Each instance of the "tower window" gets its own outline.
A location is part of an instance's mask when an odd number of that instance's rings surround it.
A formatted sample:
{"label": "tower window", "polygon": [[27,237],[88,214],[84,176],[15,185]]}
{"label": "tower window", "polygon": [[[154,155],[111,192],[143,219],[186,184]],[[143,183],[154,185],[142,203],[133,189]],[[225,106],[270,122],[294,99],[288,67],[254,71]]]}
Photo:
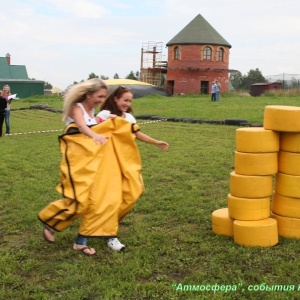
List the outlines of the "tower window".
{"label": "tower window", "polygon": [[218,61],[224,61],[224,49],[223,48],[219,48],[217,53]]}
{"label": "tower window", "polygon": [[206,46],[205,48],[204,46],[203,55],[203,59],[206,60],[211,60],[212,56],[212,51],[210,47]]}
{"label": "tower window", "polygon": [[177,45],[174,49],[174,58],[175,60],[179,60],[180,58],[180,49]]}

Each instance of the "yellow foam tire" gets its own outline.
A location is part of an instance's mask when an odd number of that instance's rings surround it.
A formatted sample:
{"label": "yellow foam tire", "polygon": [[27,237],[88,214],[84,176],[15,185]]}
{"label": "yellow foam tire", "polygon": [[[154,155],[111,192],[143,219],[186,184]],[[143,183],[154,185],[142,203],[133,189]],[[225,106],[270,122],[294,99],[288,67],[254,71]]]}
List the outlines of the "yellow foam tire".
{"label": "yellow foam tire", "polygon": [[273,213],[274,213],[281,216],[295,218],[299,218],[300,220],[300,198],[294,198],[281,195],[277,193],[274,193],[272,199],[271,209]]}
{"label": "yellow foam tire", "polygon": [[276,245],[278,242],[278,236],[277,221],[273,218],[267,218],[267,219],[255,221],[245,221],[235,220],[233,225],[234,229],[233,228],[234,236],[234,242],[240,245],[245,246],[253,246],[268,247]]}
{"label": "yellow foam tire", "polygon": [[278,172],[275,177],[275,192],[281,195],[294,198],[300,198],[300,176],[291,175],[280,173]]}
{"label": "yellow foam tire", "polygon": [[278,233],[280,236],[288,238],[295,238],[299,239],[300,237],[300,219],[296,218],[292,218],[288,217],[280,216],[274,213],[272,213],[271,216],[273,218],[277,221]]}
{"label": "yellow foam tire", "polygon": [[238,174],[234,171],[230,173],[230,193],[232,196],[244,198],[262,198],[271,196],[273,192],[273,186],[272,175],[258,176],[254,176],[242,175]]}
{"label": "yellow foam tire", "polygon": [[284,151],[291,152],[296,152],[300,153],[300,132],[290,133],[292,132],[281,132],[280,135],[280,149]]}
{"label": "yellow foam tire", "polygon": [[246,128],[238,128],[236,131],[236,151],[242,152],[253,153],[262,153],[275,152],[279,151],[279,133],[272,130],[268,130],[261,127],[248,127]]}
{"label": "yellow foam tire", "polygon": [[278,152],[266,153],[247,153],[235,151],[235,173],[242,175],[271,175],[277,173],[278,169]]}
{"label": "yellow foam tire", "polygon": [[279,151],[278,156],[278,172],[290,175],[293,175],[300,176],[300,153],[296,153],[284,151]]}
{"label": "yellow foam tire", "polygon": [[300,132],[300,107],[292,106],[275,105],[265,106],[264,115],[264,119],[263,124],[265,129],[267,129],[282,132]]}
{"label": "yellow foam tire", "polygon": [[228,208],[220,208],[222,209],[215,210],[212,214],[212,229],[215,234],[219,235],[223,235],[231,237],[233,236],[233,219],[229,217],[228,210]]}
{"label": "yellow foam tire", "polygon": [[252,199],[250,198],[243,198],[235,197],[228,193],[227,199],[228,207],[228,212],[230,217],[237,220],[260,220],[265,219],[270,217],[270,197]]}

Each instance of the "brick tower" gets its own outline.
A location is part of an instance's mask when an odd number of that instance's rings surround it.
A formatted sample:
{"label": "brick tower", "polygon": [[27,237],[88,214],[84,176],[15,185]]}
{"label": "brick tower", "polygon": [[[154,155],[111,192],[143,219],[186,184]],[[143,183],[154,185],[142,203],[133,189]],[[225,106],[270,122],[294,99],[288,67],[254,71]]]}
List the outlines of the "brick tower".
{"label": "brick tower", "polygon": [[167,82],[167,92],[171,95],[183,93],[204,94],[209,94],[212,81],[216,79],[221,83],[222,92],[229,91],[229,50],[231,46],[203,17],[199,14],[175,36],[165,45],[168,47]]}

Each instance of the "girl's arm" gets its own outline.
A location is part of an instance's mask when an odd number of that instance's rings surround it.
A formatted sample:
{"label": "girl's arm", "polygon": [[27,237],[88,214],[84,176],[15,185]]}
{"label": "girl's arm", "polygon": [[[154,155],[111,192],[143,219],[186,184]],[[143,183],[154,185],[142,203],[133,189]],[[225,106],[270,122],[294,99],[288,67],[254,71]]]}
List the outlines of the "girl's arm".
{"label": "girl's arm", "polygon": [[110,118],[114,119],[117,115],[109,113],[111,112],[107,110],[103,110],[101,111],[97,114],[95,118],[97,123],[101,123],[108,119],[109,118]]}
{"label": "girl's arm", "polygon": [[138,130],[135,134],[137,139],[144,142],[153,144],[160,148],[164,150],[168,150],[169,146],[166,142],[162,141],[156,140],[145,134],[139,131]]}
{"label": "girl's arm", "polygon": [[83,112],[81,108],[78,106],[74,106],[71,113],[71,116],[74,120],[80,132],[90,137],[94,140],[96,144],[98,144],[102,145],[106,143],[107,139],[108,138],[104,136],[96,133],[89,128],[86,124],[83,116]]}

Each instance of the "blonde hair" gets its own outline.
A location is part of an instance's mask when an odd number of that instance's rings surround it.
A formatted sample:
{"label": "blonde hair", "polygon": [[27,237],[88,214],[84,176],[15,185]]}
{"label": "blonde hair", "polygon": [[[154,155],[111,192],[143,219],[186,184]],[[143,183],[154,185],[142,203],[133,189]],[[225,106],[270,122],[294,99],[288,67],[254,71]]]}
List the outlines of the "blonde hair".
{"label": "blonde hair", "polygon": [[74,85],[69,87],[64,97],[63,114],[62,120],[65,122],[69,116],[73,107],[74,107],[76,103],[82,102],[88,97],[86,96],[94,93],[101,89],[107,89],[107,85],[100,79],[98,78],[94,78]]}
{"label": "blonde hair", "polygon": [[[11,96],[10,90],[10,86],[7,84],[6,83],[3,87],[3,95],[9,96],[10,94]],[[9,90],[5,92],[4,89],[6,86],[8,89]]]}

